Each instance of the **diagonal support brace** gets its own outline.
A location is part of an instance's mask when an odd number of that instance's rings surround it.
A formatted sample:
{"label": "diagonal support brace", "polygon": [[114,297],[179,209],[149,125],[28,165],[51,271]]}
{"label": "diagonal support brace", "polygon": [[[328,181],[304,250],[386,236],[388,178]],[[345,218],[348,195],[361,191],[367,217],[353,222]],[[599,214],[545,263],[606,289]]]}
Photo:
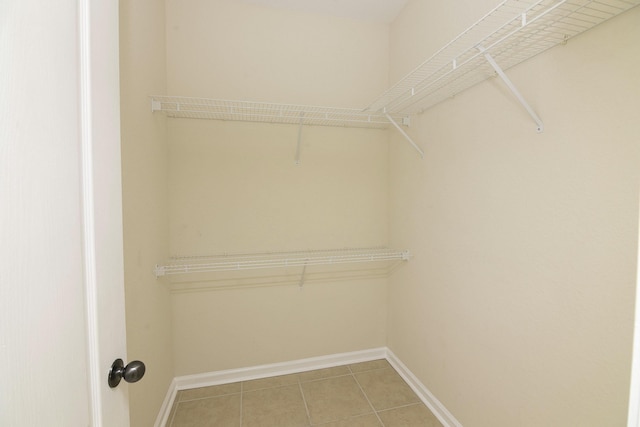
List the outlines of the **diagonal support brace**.
{"label": "diagonal support brace", "polygon": [[490,54],[486,52],[484,48],[479,47],[479,49],[489,63],[522,105],[536,123],[536,129],[539,134],[544,130],[544,126],[542,121],[533,109],[527,102],[521,94],[516,87],[506,75],[500,66],[496,62]]}
{"label": "diagonal support brace", "polygon": [[300,113],[300,117],[298,133],[297,145],[296,150],[295,159],[295,163],[296,165],[300,165],[301,144],[302,136],[302,131],[304,119],[304,111]]}
{"label": "diagonal support brace", "polygon": [[300,280],[298,285],[301,290],[303,286],[305,281],[306,275],[307,264],[305,263],[302,270]]}
{"label": "diagonal support brace", "polygon": [[401,127],[388,113],[384,113],[389,122],[393,124],[396,128],[413,147],[420,154],[421,158],[424,158],[424,153],[423,151],[411,138]]}

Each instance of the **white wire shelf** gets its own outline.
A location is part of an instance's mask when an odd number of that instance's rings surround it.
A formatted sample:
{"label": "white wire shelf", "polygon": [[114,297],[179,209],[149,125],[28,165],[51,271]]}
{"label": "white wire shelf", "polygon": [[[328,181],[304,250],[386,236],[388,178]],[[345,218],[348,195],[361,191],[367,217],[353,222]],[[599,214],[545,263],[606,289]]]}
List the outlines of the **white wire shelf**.
{"label": "white wire shelf", "polygon": [[495,75],[500,77],[533,119],[538,132],[543,132],[543,122],[503,71],[526,60],[640,4],[640,0],[504,0],[496,7],[425,61],[363,109],[326,107],[170,96],[151,96],[152,111],[164,112],[168,117],[288,124],[299,126],[295,163],[300,165],[301,129],[305,125],[385,129],[393,125],[423,158],[424,152],[401,127],[410,125],[410,116],[422,113],[433,106]]}
{"label": "white wire shelf", "polygon": [[[245,101],[212,99],[171,96],[151,96],[152,111],[160,111],[166,113],[167,117],[235,121],[242,121],[302,125],[308,125],[385,129],[391,124],[385,114],[377,112],[366,112],[361,109],[312,106]],[[402,117],[393,117],[398,121],[402,121]]]}
{"label": "white wire shelf", "polygon": [[504,71],[603,22],[640,4],[640,0],[506,0],[499,5],[420,65],[370,104],[365,110],[385,112],[401,115],[419,114],[438,103],[494,75],[495,71],[484,55],[489,54]]}
{"label": "white wire shelf", "polygon": [[156,277],[184,274],[267,269],[321,265],[355,264],[388,261],[400,262],[410,260],[411,254],[407,251],[400,251],[383,248],[360,248],[358,249],[347,249],[262,253],[238,254],[227,254],[211,256],[183,257],[172,257],[166,265],[156,265],[155,272]]}

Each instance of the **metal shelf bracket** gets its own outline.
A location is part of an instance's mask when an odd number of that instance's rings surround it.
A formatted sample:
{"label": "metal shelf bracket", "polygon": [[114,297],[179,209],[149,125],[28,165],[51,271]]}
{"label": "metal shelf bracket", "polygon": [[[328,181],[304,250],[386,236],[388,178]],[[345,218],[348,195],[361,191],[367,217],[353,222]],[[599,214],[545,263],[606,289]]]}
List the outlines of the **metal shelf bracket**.
{"label": "metal shelf bracket", "polygon": [[[488,62],[510,90],[516,98],[532,118],[536,124],[536,129],[539,134],[544,131],[544,124],[538,115],[528,103],[516,87],[489,53],[480,45],[478,48]],[[523,20],[525,19],[523,15]]]}
{"label": "metal shelf bracket", "polygon": [[302,130],[304,122],[304,111],[300,112],[300,118],[298,131],[297,144],[295,158],[295,163],[296,165],[300,165],[301,144],[302,134]]}
{"label": "metal shelf bracket", "polygon": [[[424,158],[424,152],[401,127],[389,114],[385,112],[384,114],[389,121],[403,136],[414,148],[420,155],[421,158]],[[403,123],[408,123],[408,119],[403,119]]]}
{"label": "metal shelf bracket", "polygon": [[301,290],[304,284],[305,280],[307,265],[307,264],[305,263],[302,270],[300,280],[298,285]]}

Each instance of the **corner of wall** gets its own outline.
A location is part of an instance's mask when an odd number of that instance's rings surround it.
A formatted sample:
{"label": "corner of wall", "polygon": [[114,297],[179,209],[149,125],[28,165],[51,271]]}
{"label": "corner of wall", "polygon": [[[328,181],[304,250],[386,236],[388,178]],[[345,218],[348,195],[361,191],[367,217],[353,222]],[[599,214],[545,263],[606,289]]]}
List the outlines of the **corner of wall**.
{"label": "corner of wall", "polygon": [[168,175],[166,124],[164,117],[152,115],[148,97],[166,90],[164,2],[120,0],[120,60],[122,145],[123,202],[125,286],[128,358],[143,360],[147,367],[147,376],[129,390],[131,426],[153,425],[174,375],[170,296],[168,288],[159,282],[153,273],[153,266],[167,258],[168,252],[168,200],[166,188]]}

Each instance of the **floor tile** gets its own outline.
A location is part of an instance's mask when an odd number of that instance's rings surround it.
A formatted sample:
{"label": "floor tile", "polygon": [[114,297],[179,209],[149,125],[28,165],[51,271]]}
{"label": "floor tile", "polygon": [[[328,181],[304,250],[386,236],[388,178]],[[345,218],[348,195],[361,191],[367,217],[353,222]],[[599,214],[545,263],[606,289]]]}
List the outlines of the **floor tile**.
{"label": "floor tile", "polygon": [[300,373],[188,390],[178,392],[169,419],[168,427],[379,427],[442,427],[438,420],[419,399],[401,377],[385,359],[322,369]]}
{"label": "floor tile", "polygon": [[425,405],[420,403],[418,404],[402,407],[379,412],[378,414],[383,422],[385,427],[413,427],[417,426],[424,427],[444,427]]}
{"label": "floor tile", "polygon": [[373,412],[360,388],[352,376],[341,376],[322,380],[303,383],[301,385],[311,421],[312,424],[319,424],[365,414]]}
{"label": "floor tile", "polygon": [[238,427],[240,424],[240,394],[229,395],[182,402],[178,403],[171,427]]}
{"label": "floor tile", "polygon": [[298,374],[292,374],[290,375],[285,375],[253,380],[243,382],[242,387],[242,391],[251,391],[263,389],[268,388],[278,387],[290,385],[298,385]]}
{"label": "floor tile", "polygon": [[382,427],[376,415],[372,413],[367,415],[355,417],[343,420],[328,423],[319,425],[316,427]]}
{"label": "floor tile", "polygon": [[309,425],[307,413],[303,398],[298,384],[248,392],[242,394],[242,427],[300,427]]}
{"label": "floor tile", "polygon": [[300,381],[303,382],[311,381],[333,377],[352,374],[347,366],[338,366],[329,368],[321,369],[305,372],[298,374]]}
{"label": "floor tile", "polygon": [[413,391],[393,368],[389,367],[390,368],[362,372],[355,374],[355,377],[370,401],[376,411],[387,409],[419,402],[419,399]]}
{"label": "floor tile", "polygon": [[377,360],[369,361],[349,365],[349,367],[353,373],[361,372],[378,369],[390,368],[391,366],[386,359],[381,359]]}
{"label": "floor tile", "polygon": [[240,383],[231,383],[233,384],[228,384],[184,390],[180,391],[178,395],[177,400],[181,402],[191,400],[224,395],[232,394],[240,392]]}

